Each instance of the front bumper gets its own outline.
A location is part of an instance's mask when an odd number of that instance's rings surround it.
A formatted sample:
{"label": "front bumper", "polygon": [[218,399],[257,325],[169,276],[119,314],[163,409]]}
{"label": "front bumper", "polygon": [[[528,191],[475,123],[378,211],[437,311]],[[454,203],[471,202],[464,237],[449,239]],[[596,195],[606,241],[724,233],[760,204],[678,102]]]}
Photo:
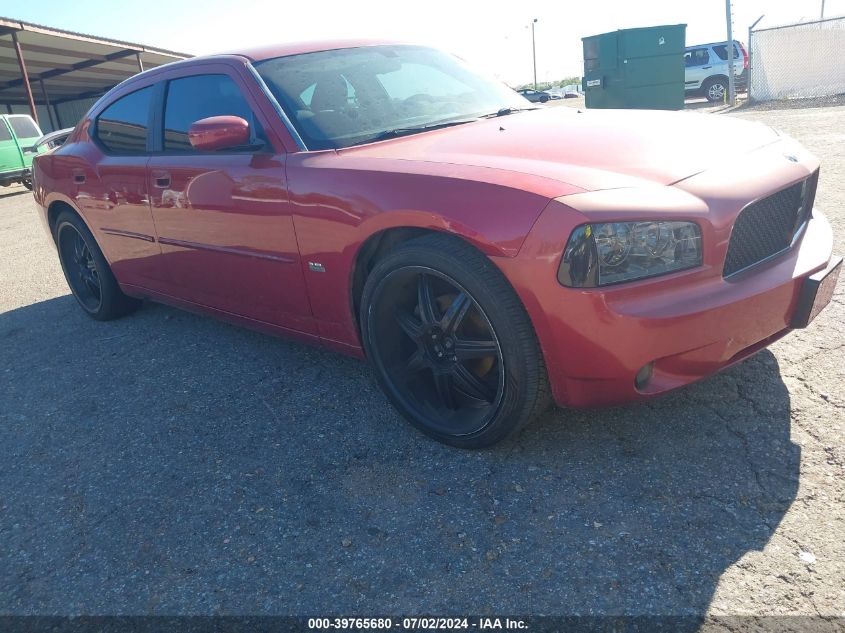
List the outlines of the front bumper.
{"label": "front bumper", "polygon": [[[709,267],[614,287],[587,289],[563,288],[553,275],[538,275],[537,266],[559,261],[559,246],[543,240],[543,235],[568,234],[560,214],[545,215],[535,227],[517,258],[497,262],[511,281],[528,309],[543,349],[554,397],[559,406],[581,407],[610,405],[643,399],[699,380],[750,356],[789,332],[803,281],[816,272],[825,269],[832,256],[833,237],[829,223],[823,215],[815,210],[800,242],[789,251],[728,280]],[[641,390],[635,387],[635,376],[646,363],[653,363],[653,377]]]}

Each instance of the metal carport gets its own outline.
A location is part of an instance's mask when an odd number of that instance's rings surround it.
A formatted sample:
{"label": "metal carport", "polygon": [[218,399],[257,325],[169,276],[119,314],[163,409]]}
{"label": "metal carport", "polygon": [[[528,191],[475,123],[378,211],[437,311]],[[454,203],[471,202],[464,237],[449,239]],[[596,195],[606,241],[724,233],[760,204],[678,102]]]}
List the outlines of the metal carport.
{"label": "metal carport", "polygon": [[185,54],[116,40],[107,39],[0,17],[0,113],[30,113],[45,132],[75,125],[94,100],[117,84],[140,71],[189,57]]}

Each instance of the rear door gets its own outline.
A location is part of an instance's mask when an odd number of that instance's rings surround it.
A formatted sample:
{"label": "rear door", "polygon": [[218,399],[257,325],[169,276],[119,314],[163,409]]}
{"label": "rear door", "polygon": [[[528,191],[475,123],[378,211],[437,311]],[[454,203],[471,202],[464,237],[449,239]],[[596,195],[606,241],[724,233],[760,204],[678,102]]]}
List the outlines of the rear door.
{"label": "rear door", "polygon": [[110,263],[119,283],[160,291],[166,281],[166,272],[162,264],[150,208],[146,178],[150,122],[155,85],[150,85],[121,95],[96,116],[89,132],[94,142],[75,153],[75,162],[68,166],[75,190],[75,199]]}
{"label": "rear door", "polygon": [[[719,74],[723,74],[727,76],[729,72],[728,54],[727,43],[723,44],[712,46],[711,60],[714,55],[718,61],[714,66]],[[744,69],[744,57],[738,46],[734,42],[734,72],[735,76],[740,76]],[[717,74],[715,72],[710,74]]]}
{"label": "rear door", "polygon": [[[147,176],[154,219],[167,268],[180,297],[233,314],[303,332],[315,333],[293,225],[285,175],[285,152],[268,138],[268,125],[243,79],[227,64],[210,64],[172,71],[162,90],[156,149],[148,165]],[[253,147],[204,152],[195,150],[187,137],[191,125],[200,119],[231,114],[246,119],[250,126]]]}

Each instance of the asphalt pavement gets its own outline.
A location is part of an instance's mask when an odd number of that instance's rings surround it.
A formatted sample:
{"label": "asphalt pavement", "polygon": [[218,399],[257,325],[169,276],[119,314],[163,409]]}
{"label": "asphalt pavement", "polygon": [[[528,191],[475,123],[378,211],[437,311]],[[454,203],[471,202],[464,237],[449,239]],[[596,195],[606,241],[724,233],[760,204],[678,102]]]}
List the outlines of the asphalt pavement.
{"label": "asphalt pavement", "polygon": [[[709,380],[647,403],[594,411],[552,411],[516,438],[490,450],[467,452],[442,446],[417,433],[391,409],[365,363],[151,303],[130,317],[104,324],[87,319],[70,297],[52,247],[40,226],[30,193],[10,187],[0,195],[0,614],[388,614],[535,613],[550,614],[845,614],[845,310],[842,281],[832,305],[808,328]],[[740,110],[733,115],[769,123],[802,141],[823,160],[817,203],[833,221],[838,253],[845,253],[845,109]]]}

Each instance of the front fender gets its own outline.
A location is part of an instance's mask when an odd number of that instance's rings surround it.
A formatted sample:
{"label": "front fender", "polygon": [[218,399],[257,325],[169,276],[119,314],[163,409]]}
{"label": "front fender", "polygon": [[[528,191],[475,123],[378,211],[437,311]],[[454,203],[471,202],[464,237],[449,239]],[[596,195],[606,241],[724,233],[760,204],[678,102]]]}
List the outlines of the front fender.
{"label": "front fender", "polygon": [[[413,228],[445,232],[465,240],[490,257],[514,257],[518,252],[527,234],[549,201],[549,197],[502,184],[476,179],[455,165],[450,175],[362,169],[359,162],[326,152],[318,155],[293,155],[288,158],[287,172],[292,210],[312,311],[323,337],[349,345],[359,346],[355,317],[349,301],[355,261],[363,245],[372,237],[390,229]],[[323,270],[313,270],[309,263],[320,264]],[[410,167],[399,164],[397,169]]]}

